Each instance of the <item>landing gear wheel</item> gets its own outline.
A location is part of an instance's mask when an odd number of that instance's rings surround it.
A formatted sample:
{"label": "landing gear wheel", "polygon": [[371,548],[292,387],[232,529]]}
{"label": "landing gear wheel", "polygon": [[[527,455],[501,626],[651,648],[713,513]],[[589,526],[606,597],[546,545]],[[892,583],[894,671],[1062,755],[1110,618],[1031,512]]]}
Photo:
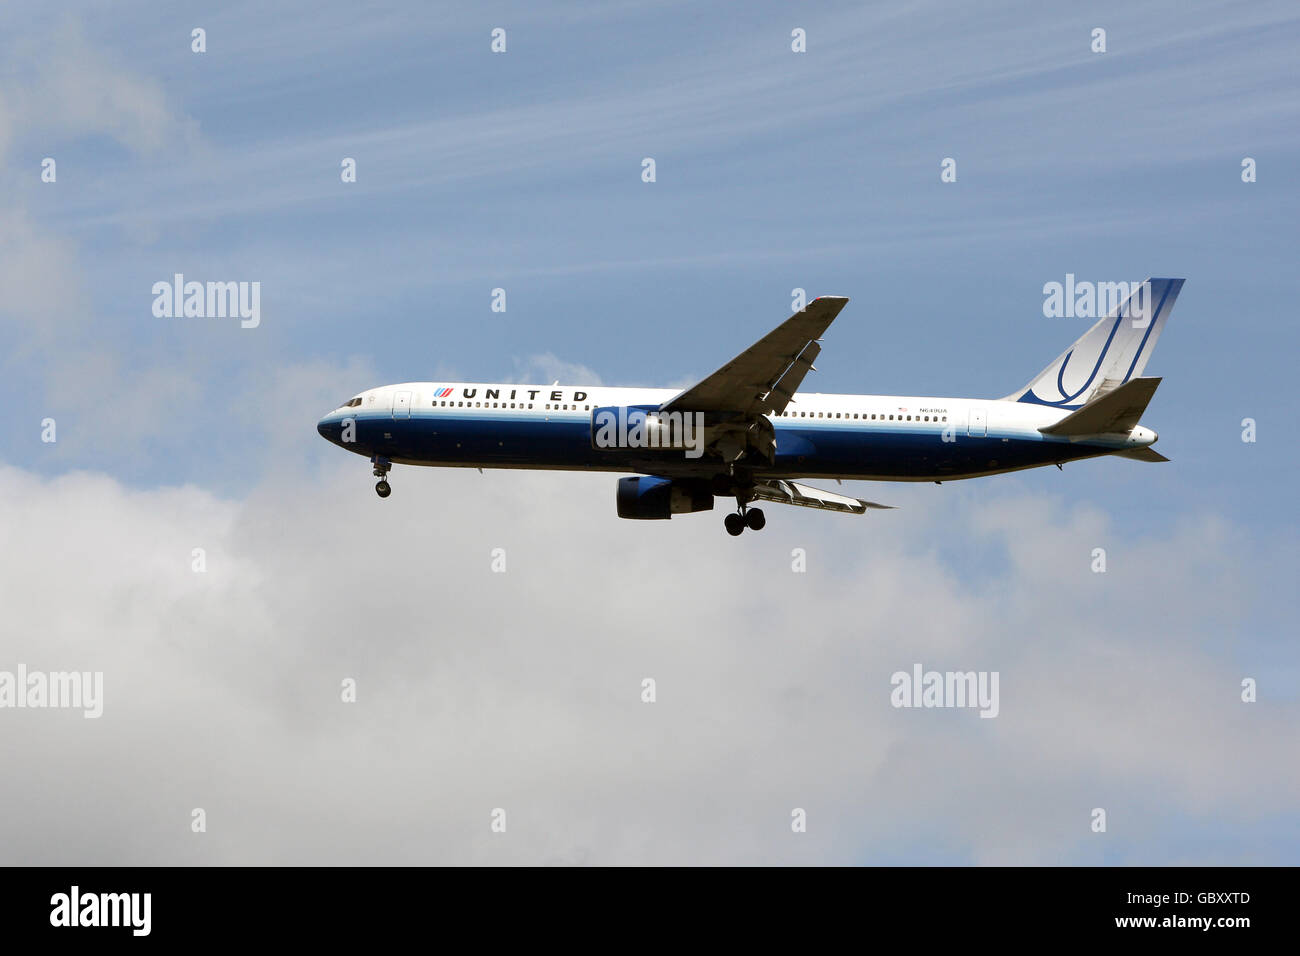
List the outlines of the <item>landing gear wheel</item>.
{"label": "landing gear wheel", "polygon": [[748,508],[744,515],[744,523],[750,530],[757,531],[762,530],[765,526],[765,517],[762,509],[752,508]]}
{"label": "landing gear wheel", "polygon": [[746,524],[745,519],[740,513],[733,513],[727,515],[724,519],[724,524],[728,533],[733,536],[738,536],[744,531]]}
{"label": "landing gear wheel", "polygon": [[386,458],[376,455],[371,458],[371,462],[374,467],[372,474],[380,479],[375,486],[376,493],[382,498],[387,498],[391,493],[391,487],[385,478],[392,466],[390,461]]}

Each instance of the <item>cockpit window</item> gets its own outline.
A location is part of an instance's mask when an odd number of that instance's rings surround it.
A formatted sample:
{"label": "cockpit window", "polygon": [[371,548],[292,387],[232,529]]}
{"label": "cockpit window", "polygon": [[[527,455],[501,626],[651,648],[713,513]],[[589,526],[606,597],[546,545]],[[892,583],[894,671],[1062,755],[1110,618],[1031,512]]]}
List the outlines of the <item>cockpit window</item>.
{"label": "cockpit window", "polygon": [[354,398],[347,402],[343,403],[340,407],[354,407],[358,406],[362,404],[362,398],[358,396]]}

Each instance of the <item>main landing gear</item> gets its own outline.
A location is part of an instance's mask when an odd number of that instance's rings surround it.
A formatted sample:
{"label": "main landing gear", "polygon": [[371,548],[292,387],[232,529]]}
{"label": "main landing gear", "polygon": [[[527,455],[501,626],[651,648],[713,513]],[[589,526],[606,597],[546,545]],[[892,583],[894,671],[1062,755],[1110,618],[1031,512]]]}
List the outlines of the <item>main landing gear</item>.
{"label": "main landing gear", "polygon": [[728,474],[716,474],[711,481],[713,494],[718,497],[734,495],[737,506],[737,511],[724,517],[724,525],[729,535],[738,536],[747,528],[754,531],[759,531],[765,527],[766,521],[762,509],[748,507],[753,498],[754,483],[750,474],[744,470],[737,470],[733,463]]}
{"label": "main landing gear", "polygon": [[749,508],[741,502],[738,506],[738,511],[727,515],[724,519],[724,525],[728,533],[733,536],[739,536],[747,527],[754,531],[762,530],[765,526],[765,517],[763,511],[757,508]]}
{"label": "main landing gear", "polygon": [[387,498],[391,493],[391,487],[386,478],[387,473],[391,468],[391,463],[387,459],[376,456],[371,459],[374,466],[373,474],[381,479],[375,485],[376,492],[380,498]]}

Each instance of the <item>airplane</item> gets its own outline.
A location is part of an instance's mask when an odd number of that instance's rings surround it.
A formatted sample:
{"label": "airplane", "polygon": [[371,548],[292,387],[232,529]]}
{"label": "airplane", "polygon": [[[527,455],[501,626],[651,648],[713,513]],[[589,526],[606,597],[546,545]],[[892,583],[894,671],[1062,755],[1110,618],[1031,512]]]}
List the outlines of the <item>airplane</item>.
{"label": "airplane", "polygon": [[674,515],[713,510],[715,498],[735,499],[737,510],[725,516],[724,527],[732,536],[765,527],[766,517],[754,502],[779,503],[855,515],[889,506],[803,484],[805,479],[936,482],[973,478],[1103,456],[1158,462],[1169,460],[1152,448],[1159,435],[1138,422],[1161,381],[1142,374],[1185,280],[1150,277],[1023,387],[1000,399],[830,394],[798,391],[821,351],[821,338],[849,299],[821,295],[718,370],[685,390],[595,386],[409,382],[364,390],[318,421],[318,432],[328,440],[370,460],[380,498],[392,493],[387,476],[394,464],[455,467],[633,472],[616,483],[616,514],[628,519],[669,519]]}

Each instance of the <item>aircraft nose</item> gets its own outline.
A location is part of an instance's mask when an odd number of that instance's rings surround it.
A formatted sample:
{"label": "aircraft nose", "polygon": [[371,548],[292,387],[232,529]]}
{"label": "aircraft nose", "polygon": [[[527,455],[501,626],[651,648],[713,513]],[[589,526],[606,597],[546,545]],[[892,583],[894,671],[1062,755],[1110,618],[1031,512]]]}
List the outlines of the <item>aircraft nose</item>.
{"label": "aircraft nose", "polygon": [[331,412],[320,419],[317,425],[318,433],[325,439],[336,444],[340,435],[341,427],[341,418],[337,412]]}

